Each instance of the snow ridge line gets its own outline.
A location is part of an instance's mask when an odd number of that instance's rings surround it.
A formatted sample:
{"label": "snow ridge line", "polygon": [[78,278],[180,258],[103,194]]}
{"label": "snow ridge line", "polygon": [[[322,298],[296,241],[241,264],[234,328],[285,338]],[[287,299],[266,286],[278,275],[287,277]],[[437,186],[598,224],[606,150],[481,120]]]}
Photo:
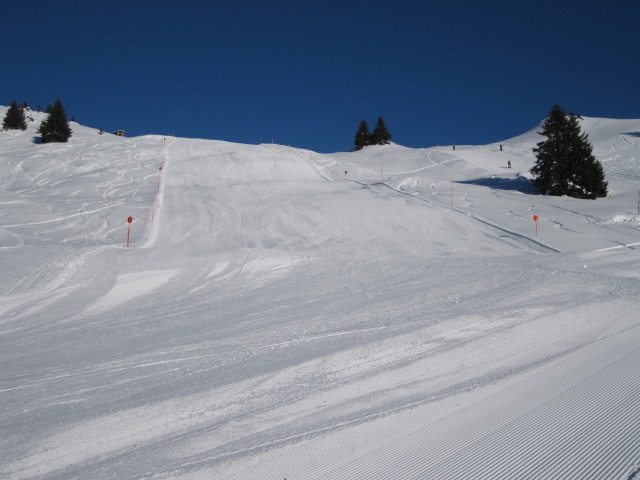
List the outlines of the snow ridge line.
{"label": "snow ridge line", "polygon": [[501,231],[531,242],[556,253],[562,253],[561,250],[521,232],[515,231],[474,214],[459,209],[454,207],[446,207],[433,201],[415,194],[414,194],[400,190],[385,182],[377,182],[369,184],[355,180],[349,180],[364,186],[372,187],[380,185],[384,186],[398,193],[412,197],[436,206],[448,208],[461,214],[463,214],[477,221]]}
{"label": "snow ridge line", "polygon": [[523,233],[512,230],[495,223],[476,215],[453,208],[453,209],[470,217],[480,222],[493,227],[499,230],[519,237],[528,240],[541,246],[557,253],[562,253],[562,251],[554,247],[549,244],[538,239],[535,239]]}
{"label": "snow ridge line", "polygon": [[174,137],[169,137],[169,142],[164,141],[162,156],[162,165],[161,169],[158,173],[158,177],[159,187],[157,192],[154,197],[155,201],[152,207],[154,211],[153,214],[153,221],[151,224],[151,233],[142,246],[142,248],[154,247],[159,233],[159,224],[161,220],[161,215],[164,196],[164,182],[163,180],[166,173],[167,163],[168,165],[170,157],[168,150],[174,141]]}
{"label": "snow ridge line", "polygon": [[[501,231],[531,242],[556,253],[563,253],[559,249],[549,244],[538,239],[535,239],[528,235],[508,228],[483,218],[477,215],[464,211],[454,207],[448,207],[452,210],[465,215],[486,225]],[[444,207],[443,205],[418,195],[403,191],[396,188],[384,181],[376,182],[371,184],[351,179],[347,179],[350,181],[366,187],[384,186],[400,194],[409,196],[438,207]],[[321,177],[328,181],[334,181],[319,170],[321,168],[328,168],[328,166],[320,166],[309,157],[308,160],[312,165]]]}
{"label": "snow ridge line", "polygon": [[319,170],[321,169],[319,168],[325,168],[325,169],[329,167],[329,165],[325,166],[321,166],[316,163],[318,162],[313,161],[310,153],[308,158],[306,158],[306,159],[312,166],[321,177],[327,181],[331,181],[333,180]]}
{"label": "snow ridge line", "polygon": [[612,247],[608,247],[600,249],[594,250],[597,252],[601,252],[619,249],[627,248],[631,248],[636,246],[640,246],[640,242],[635,242],[637,243],[633,243],[622,245],[620,245]]}

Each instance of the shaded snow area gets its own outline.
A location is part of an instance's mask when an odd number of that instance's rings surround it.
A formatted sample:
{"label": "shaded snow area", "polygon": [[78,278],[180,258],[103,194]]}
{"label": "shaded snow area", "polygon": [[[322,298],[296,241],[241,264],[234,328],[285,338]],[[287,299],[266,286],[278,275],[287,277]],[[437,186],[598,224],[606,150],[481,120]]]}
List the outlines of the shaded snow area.
{"label": "shaded snow area", "polygon": [[367,148],[355,153],[322,154],[278,145],[249,145],[156,136],[120,138],[73,123],[70,143],[39,145],[32,140],[42,115],[36,113],[26,132],[0,132],[0,479],[37,479],[286,479],[640,479],[640,216],[640,120],[583,119],[582,124],[608,177],[610,197],[594,201],[539,195],[529,181],[538,129],[500,144],[412,149],[394,145]]}

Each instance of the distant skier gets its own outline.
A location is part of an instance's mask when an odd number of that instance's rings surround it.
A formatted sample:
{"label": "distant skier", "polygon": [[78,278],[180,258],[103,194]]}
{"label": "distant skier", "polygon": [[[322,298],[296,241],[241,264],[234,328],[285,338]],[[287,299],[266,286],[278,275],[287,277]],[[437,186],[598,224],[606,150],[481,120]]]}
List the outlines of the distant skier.
{"label": "distant skier", "polygon": [[453,145],[453,149],[455,152],[456,148],[455,145]]}
{"label": "distant skier", "polygon": [[511,166],[511,162],[512,161],[508,160],[508,168],[511,169],[512,167]]}
{"label": "distant skier", "polygon": [[503,152],[503,146],[501,143],[499,147],[501,152],[502,150]]}

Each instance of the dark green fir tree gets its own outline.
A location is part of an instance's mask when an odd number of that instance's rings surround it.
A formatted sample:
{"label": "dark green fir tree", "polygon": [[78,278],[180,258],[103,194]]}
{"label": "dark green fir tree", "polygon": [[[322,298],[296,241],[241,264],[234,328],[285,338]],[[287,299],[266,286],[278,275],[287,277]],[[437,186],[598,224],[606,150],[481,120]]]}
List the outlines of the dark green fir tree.
{"label": "dark green fir tree", "polygon": [[356,151],[360,150],[367,146],[371,144],[370,141],[371,137],[368,125],[366,121],[362,120],[356,133],[354,142]]}
{"label": "dark green fir tree", "polygon": [[558,182],[559,176],[559,160],[562,156],[564,139],[567,123],[566,115],[563,109],[558,105],[554,105],[547,119],[542,124],[543,131],[538,133],[547,137],[546,141],[538,143],[536,148],[533,150],[536,155],[537,161],[530,171],[534,177],[533,184],[539,188],[545,193],[560,195],[561,188]]}
{"label": "dark green fir tree", "polygon": [[579,120],[581,117],[571,113],[569,117],[568,137],[571,144],[568,155],[568,160],[569,168],[567,186],[567,195],[575,198],[592,199],[606,197],[608,193],[608,184],[605,180],[604,170],[601,163],[597,160],[593,154],[593,148],[589,141],[586,133],[581,132]]}
{"label": "dark green fir tree", "polygon": [[530,171],[534,178],[533,183],[545,193],[552,195],[566,195],[578,198],[593,199],[607,196],[607,184],[602,166],[595,158],[587,135],[581,132],[579,117],[573,114],[568,117],[560,105],[554,105],[548,117],[542,124],[543,131],[539,133],[548,139],[539,143],[533,150],[536,155],[537,161]]}
{"label": "dark green fir tree", "polygon": [[6,113],[2,126],[3,129],[20,130],[26,130],[27,126],[24,109],[19,106],[14,99]]}
{"label": "dark green fir tree", "polygon": [[72,131],[69,125],[64,108],[59,98],[49,110],[47,118],[42,122],[37,132],[41,135],[43,143],[62,142],[67,142],[70,137],[71,137]]}
{"label": "dark green fir tree", "polygon": [[376,125],[371,135],[371,144],[376,145],[386,145],[390,144],[392,136],[385,123],[382,117],[379,117],[377,121]]}

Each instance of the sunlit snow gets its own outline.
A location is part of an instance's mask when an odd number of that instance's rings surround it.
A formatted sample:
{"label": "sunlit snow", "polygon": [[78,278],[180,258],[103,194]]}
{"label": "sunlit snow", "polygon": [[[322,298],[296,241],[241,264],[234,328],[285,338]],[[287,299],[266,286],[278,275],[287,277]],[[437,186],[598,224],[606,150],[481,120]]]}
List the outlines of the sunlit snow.
{"label": "sunlit snow", "polygon": [[640,475],[640,120],[583,119],[582,124],[609,180],[609,197],[594,201],[540,195],[530,184],[538,128],[498,144],[412,149],[396,145],[370,147],[358,152],[325,154],[274,144],[252,145],[158,136],[121,138],[73,123],[70,143],[41,145],[33,141],[43,114],[34,113],[28,131],[0,131],[0,477],[4,479],[375,479],[636,478]]}

